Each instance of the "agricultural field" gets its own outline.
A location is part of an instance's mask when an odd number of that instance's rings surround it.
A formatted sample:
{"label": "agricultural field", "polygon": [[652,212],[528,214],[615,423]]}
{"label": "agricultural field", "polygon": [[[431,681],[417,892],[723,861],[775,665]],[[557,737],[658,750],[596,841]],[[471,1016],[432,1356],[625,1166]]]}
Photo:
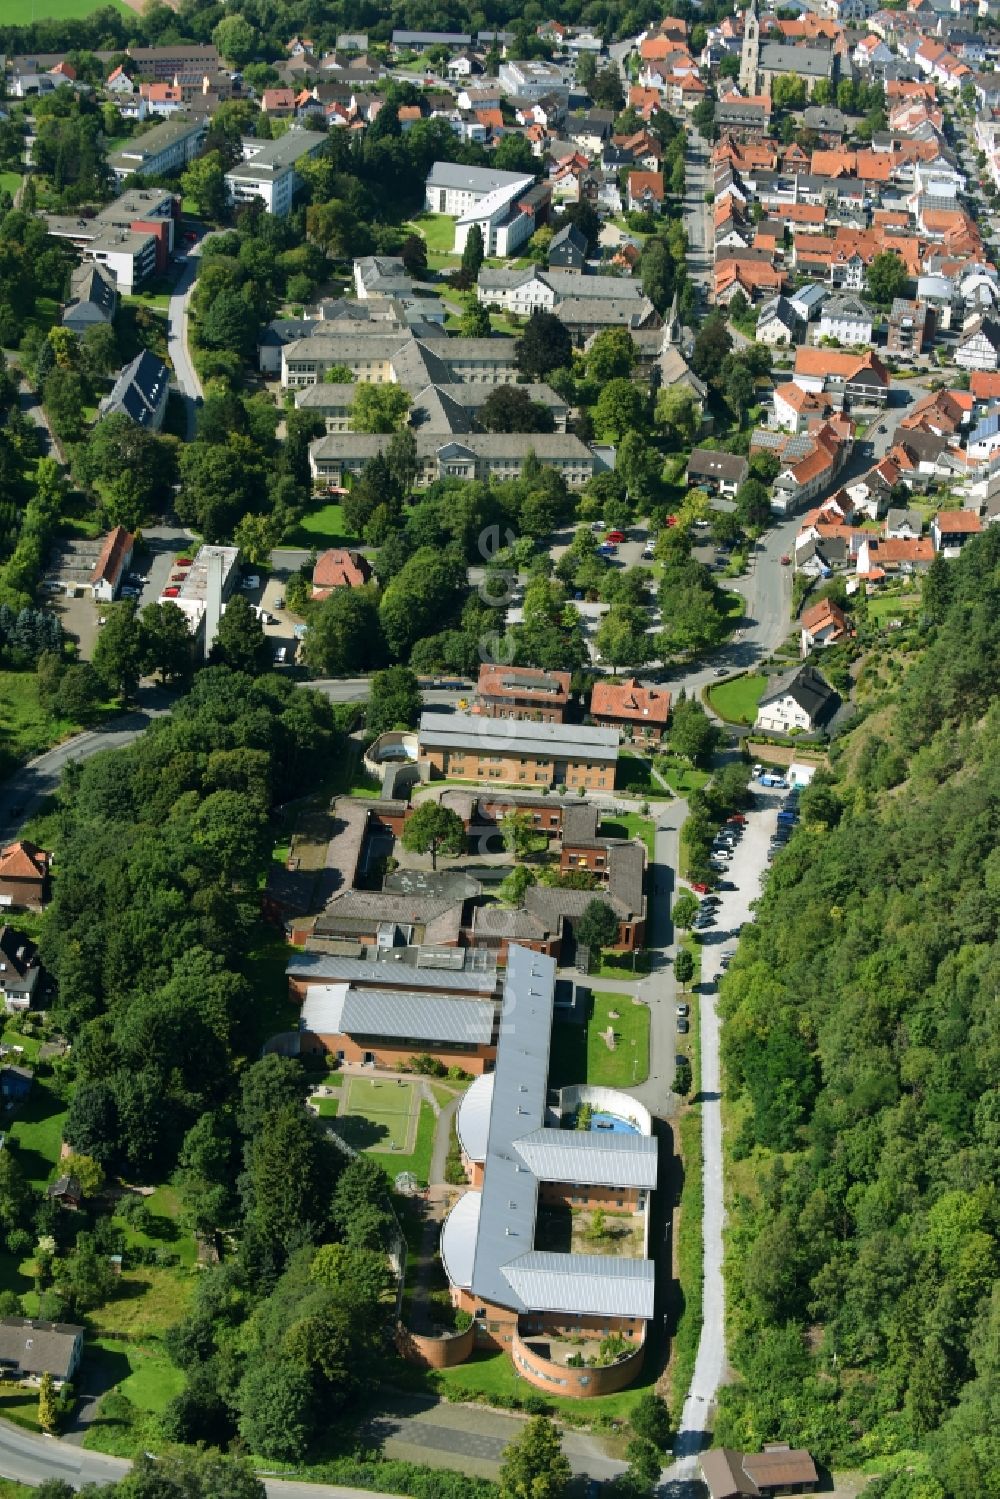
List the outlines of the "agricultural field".
{"label": "agricultural field", "polygon": [[6,24],[11,26],[28,25],[45,20],[77,20],[84,19],[100,9],[110,7],[126,16],[135,14],[135,10],[121,0],[3,0],[3,18]]}

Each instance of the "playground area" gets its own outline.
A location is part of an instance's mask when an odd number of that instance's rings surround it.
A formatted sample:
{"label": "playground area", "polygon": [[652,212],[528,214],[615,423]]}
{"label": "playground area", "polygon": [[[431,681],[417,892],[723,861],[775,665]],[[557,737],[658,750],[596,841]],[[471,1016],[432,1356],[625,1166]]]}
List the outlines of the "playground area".
{"label": "playground area", "polygon": [[344,1078],[335,1127],[342,1139],[358,1151],[411,1155],[415,1149],[420,1109],[419,1084],[392,1078],[383,1079],[353,1076]]}

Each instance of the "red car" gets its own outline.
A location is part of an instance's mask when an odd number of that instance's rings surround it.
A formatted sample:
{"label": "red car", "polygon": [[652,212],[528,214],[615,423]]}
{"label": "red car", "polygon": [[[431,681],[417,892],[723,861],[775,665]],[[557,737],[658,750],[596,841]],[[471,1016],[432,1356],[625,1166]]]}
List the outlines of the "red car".
{"label": "red car", "polygon": [[691,882],[691,889],[698,894],[703,895],[710,893],[710,888],[707,884],[700,882]]}
{"label": "red car", "polygon": [[179,587],[173,586],[172,587],[168,587],[163,590],[163,597],[168,598],[173,598],[178,596],[180,591]]}
{"label": "red car", "polygon": [[198,233],[195,231],[189,231],[184,234],[184,241],[191,243],[196,242],[198,238]]}
{"label": "red car", "polygon": [[192,564],[192,560],[190,557],[182,556],[176,559],[174,566],[183,567],[190,567]]}
{"label": "red car", "polygon": [[611,530],[606,535],[605,540],[615,544],[619,544],[625,541],[625,536],[623,532],[619,530]]}
{"label": "red car", "polygon": [[747,820],[744,814],[737,813],[731,816],[727,820],[728,823],[741,825],[745,824]]}
{"label": "red car", "polygon": [[783,554],[780,559],[781,565],[786,566],[791,565],[791,556],[788,554]]}

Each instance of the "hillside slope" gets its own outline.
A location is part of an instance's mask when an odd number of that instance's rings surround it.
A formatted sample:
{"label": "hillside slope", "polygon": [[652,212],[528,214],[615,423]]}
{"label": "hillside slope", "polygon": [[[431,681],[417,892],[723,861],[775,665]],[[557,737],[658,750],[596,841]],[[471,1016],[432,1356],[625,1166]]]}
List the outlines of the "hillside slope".
{"label": "hillside slope", "polygon": [[996,1287],[1000,1233],[1000,1046],[996,1006],[1000,985],[1000,536],[994,529],[952,563],[935,565],[925,587],[926,631],[895,692],[863,723],[839,746],[835,774],[804,794],[802,827],[774,868],[754,926],[742,942],[723,989],[730,1204],[729,1285],[732,1357],[743,1380],[722,1393],[716,1441],[750,1448],[772,1438],[805,1444],[823,1461],[840,1466],[873,1460],[888,1473],[873,1490],[897,1499],[953,1499],[1000,1494],[1000,1294]]}

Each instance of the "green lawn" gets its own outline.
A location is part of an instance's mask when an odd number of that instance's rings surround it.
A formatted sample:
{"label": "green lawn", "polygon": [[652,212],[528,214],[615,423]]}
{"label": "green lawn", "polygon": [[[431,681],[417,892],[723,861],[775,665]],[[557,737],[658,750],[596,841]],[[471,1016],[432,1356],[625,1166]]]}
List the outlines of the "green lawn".
{"label": "green lawn", "polygon": [[131,1247],[164,1248],[177,1255],[183,1267],[193,1269],[197,1258],[197,1248],[194,1235],[179,1226],[180,1203],[175,1190],[169,1186],[160,1186],[144,1200],[152,1218],[148,1231],[139,1231],[129,1225],[117,1214],[113,1215],[114,1224],[123,1234],[127,1245]]}
{"label": "green lawn", "polygon": [[0,192],[7,191],[13,198],[21,184],[22,178],[20,173],[12,171],[0,171]]}
{"label": "green lawn", "polygon": [[23,26],[46,20],[73,20],[84,19],[99,9],[109,6],[125,17],[134,18],[135,12],[126,5],[123,0],[4,0],[3,17],[6,25]]}
{"label": "green lawn", "polygon": [[882,625],[890,618],[904,618],[919,608],[920,600],[919,595],[888,595],[872,597],[866,601],[867,616],[872,621]]}
{"label": "green lawn", "polygon": [[602,821],[598,829],[598,836],[602,838],[615,838],[630,839],[638,837],[646,844],[649,860],[652,861],[654,854],[655,826],[654,822],[635,813],[624,813],[616,816],[613,821]]}
{"label": "green lawn", "polygon": [[455,218],[447,215],[423,212],[407,223],[404,228],[412,229],[424,238],[429,252],[451,255],[453,249],[455,236]]}
{"label": "green lawn", "polygon": [[729,722],[752,724],[755,720],[759,701],[767,686],[767,678],[763,675],[756,674],[737,677],[708,689],[709,704],[719,716]]}
{"label": "green lawn", "polygon": [[420,1110],[415,1147],[412,1154],[378,1152],[372,1154],[372,1158],[382,1165],[391,1181],[400,1172],[411,1172],[421,1184],[429,1181],[430,1164],[436,1124],[436,1118],[429,1104],[423,1101]]}
{"label": "green lawn", "polygon": [[[581,1082],[612,1087],[627,1087],[646,1080],[649,1063],[649,1011],[645,1005],[635,1005],[628,994],[614,994],[595,991],[592,997],[590,1013],[585,1026],[569,1021],[557,1021],[553,1030],[549,1083],[552,1088]],[[615,1050],[609,1050],[602,1034],[611,1028],[615,1034]],[[616,1012],[616,1018],[611,1018],[610,1011]]]}
{"label": "green lawn", "polygon": [[305,515],[283,538],[282,544],[286,546],[296,546],[310,549],[320,547],[339,547],[357,544],[358,538],[349,535],[342,504],[330,503]]}
{"label": "green lawn", "polygon": [[41,1431],[37,1421],[38,1399],[38,1392],[27,1387],[13,1386],[0,1389],[0,1418],[11,1421],[17,1425],[36,1432]]}
{"label": "green lawn", "polygon": [[[429,1377],[433,1386],[444,1396],[455,1400],[497,1397],[522,1397],[531,1391],[515,1373],[509,1356],[504,1351],[477,1356],[465,1363],[448,1370],[434,1371]],[[615,1420],[627,1420],[640,1395],[656,1381],[655,1360],[648,1357],[645,1370],[636,1384],[618,1394],[593,1398],[582,1401],[551,1395],[546,1391],[543,1396],[557,1414],[576,1424],[583,1421],[595,1426]]]}
{"label": "green lawn", "polygon": [[84,1376],[91,1384],[105,1391],[95,1418],[89,1426],[84,1441],[85,1448],[123,1457],[132,1457],[144,1450],[155,1450],[163,1443],[159,1417],[168,1403],[184,1386],[185,1376],[169,1359],[159,1343],[154,1341],[143,1345],[110,1337],[101,1337],[85,1344]]}
{"label": "green lawn", "polygon": [[683,797],[703,787],[711,777],[711,772],[694,768],[682,757],[670,754],[669,750],[657,758],[657,770],[676,795]]}
{"label": "green lawn", "polygon": [[59,1158],[63,1128],[68,1112],[66,1105],[44,1082],[36,1080],[28,1100],[17,1109],[15,1119],[9,1130],[11,1140],[16,1143],[18,1164],[33,1186],[40,1188],[45,1186],[52,1177]]}
{"label": "green lawn", "polygon": [[167,1328],[185,1317],[194,1288],[193,1274],[178,1267],[141,1266],[126,1271],[117,1279],[112,1298],[88,1313],[90,1325],[99,1337],[123,1337],[137,1341],[161,1337]]}
{"label": "green lawn", "polygon": [[615,785],[616,789],[644,799],[669,799],[670,793],[658,782],[652,778],[650,762],[637,753],[623,747],[616,766]]}
{"label": "green lawn", "polygon": [[38,696],[38,679],[33,672],[0,671],[0,779],[11,772],[15,764],[42,752],[61,740],[77,732],[79,725],[69,718],[53,714],[41,706]]}
{"label": "green lawn", "polygon": [[745,601],[742,595],[735,591],[723,591],[726,615],[730,629],[735,629],[745,613]]}

